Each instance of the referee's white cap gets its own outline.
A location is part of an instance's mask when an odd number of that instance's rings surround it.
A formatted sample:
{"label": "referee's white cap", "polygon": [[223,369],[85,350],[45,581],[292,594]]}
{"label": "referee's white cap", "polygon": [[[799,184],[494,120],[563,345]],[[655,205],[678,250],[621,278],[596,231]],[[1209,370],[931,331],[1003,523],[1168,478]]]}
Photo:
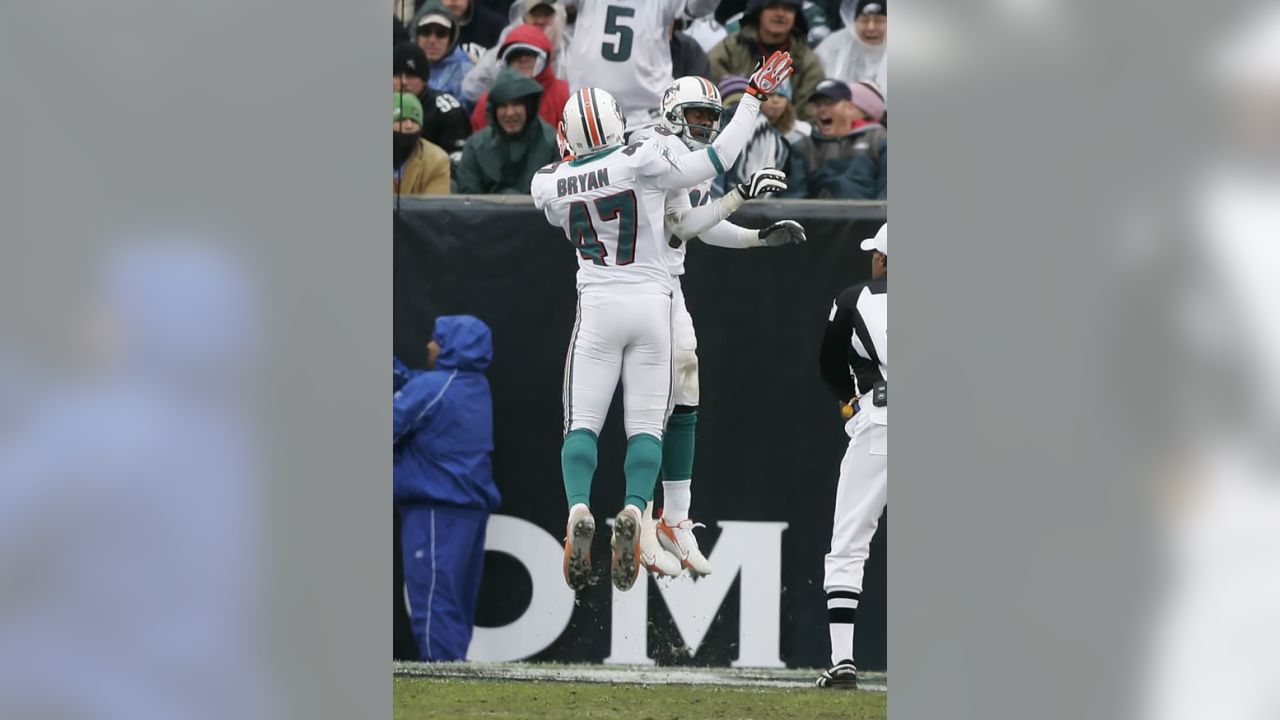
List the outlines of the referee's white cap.
{"label": "referee's white cap", "polygon": [[862,241],[860,246],[862,250],[867,251],[875,250],[887,255],[887,221],[879,229],[874,237],[865,239]]}

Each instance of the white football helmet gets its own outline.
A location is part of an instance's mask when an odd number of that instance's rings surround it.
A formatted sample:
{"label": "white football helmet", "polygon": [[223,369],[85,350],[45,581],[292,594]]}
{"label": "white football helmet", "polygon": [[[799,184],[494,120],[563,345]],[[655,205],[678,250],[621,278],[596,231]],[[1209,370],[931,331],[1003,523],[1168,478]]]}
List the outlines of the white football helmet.
{"label": "white football helmet", "polygon": [[610,93],[600,88],[586,87],[573,94],[564,106],[561,128],[569,149],[575,157],[582,158],[610,148],[622,145],[624,141],[625,120],[621,107]]}
{"label": "white football helmet", "polygon": [[[720,130],[723,107],[721,96],[716,86],[706,79],[695,76],[686,76],[678,79],[664,92],[660,107],[660,121],[662,126],[670,132],[678,136],[692,149],[697,150],[712,142],[718,134]],[[685,116],[685,111],[691,108],[704,108],[712,111],[714,118],[711,126],[690,125]]]}

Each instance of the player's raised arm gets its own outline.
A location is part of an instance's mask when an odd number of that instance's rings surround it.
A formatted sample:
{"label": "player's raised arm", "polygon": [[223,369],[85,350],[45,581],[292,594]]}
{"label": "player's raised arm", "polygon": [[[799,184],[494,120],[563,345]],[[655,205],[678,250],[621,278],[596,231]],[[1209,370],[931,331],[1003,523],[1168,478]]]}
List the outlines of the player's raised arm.
{"label": "player's raised arm", "polygon": [[751,76],[746,94],[739,103],[730,122],[712,144],[725,168],[732,166],[750,138],[762,103],[785,82],[794,72],[792,56],[787,52],[778,50],[760,65]]}
{"label": "player's raised arm", "polygon": [[730,122],[719,134],[715,141],[702,152],[689,153],[673,159],[667,152],[642,168],[642,173],[653,178],[658,185],[665,189],[687,188],[723,173],[732,166],[750,138],[761,103],[784,82],[789,78],[793,71],[791,55],[787,52],[779,51],[772,54],[752,76],[747,94],[740,102]]}

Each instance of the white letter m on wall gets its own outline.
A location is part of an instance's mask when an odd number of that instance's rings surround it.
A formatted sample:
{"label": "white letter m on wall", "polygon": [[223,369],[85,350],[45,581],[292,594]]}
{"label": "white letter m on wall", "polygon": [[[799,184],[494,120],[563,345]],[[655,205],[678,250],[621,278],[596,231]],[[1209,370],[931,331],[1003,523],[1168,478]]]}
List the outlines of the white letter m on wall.
{"label": "white letter m on wall", "polygon": [[[715,570],[711,575],[695,581],[687,574],[656,583],[690,656],[697,652],[736,578],[740,576],[739,655],[733,667],[785,667],[780,658],[781,535],[788,526],[786,522],[721,521],[717,524],[722,530],[709,558]],[[629,664],[653,664],[647,653],[647,575],[642,573],[635,586],[626,593],[613,590],[612,647],[606,663]]]}

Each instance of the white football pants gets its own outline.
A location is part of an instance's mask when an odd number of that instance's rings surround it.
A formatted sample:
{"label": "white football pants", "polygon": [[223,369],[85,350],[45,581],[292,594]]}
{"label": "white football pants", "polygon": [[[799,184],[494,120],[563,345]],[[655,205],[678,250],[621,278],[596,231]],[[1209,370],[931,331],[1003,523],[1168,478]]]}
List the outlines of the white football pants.
{"label": "white football pants", "polygon": [[619,380],[623,382],[624,421],[627,438],[646,433],[662,439],[672,400],[671,325],[672,291],[659,285],[636,284],[632,285],[585,286],[579,290],[578,311],[566,361],[563,398],[565,423],[564,432],[586,428],[599,436]]}
{"label": "white football pants", "polygon": [[[866,406],[846,423],[846,432],[852,437],[841,463],[836,498],[831,548],[825,559],[824,591],[847,590],[861,593],[865,563],[868,557],[870,545],[887,502],[887,423],[881,422]],[[870,400],[868,396],[863,402],[869,406]]]}
{"label": "white football pants", "polygon": [[673,400],[675,405],[696,407],[699,403],[699,392],[697,346],[697,340],[691,315],[686,306],[679,277],[673,277],[674,293],[672,305],[672,316],[674,379]]}

